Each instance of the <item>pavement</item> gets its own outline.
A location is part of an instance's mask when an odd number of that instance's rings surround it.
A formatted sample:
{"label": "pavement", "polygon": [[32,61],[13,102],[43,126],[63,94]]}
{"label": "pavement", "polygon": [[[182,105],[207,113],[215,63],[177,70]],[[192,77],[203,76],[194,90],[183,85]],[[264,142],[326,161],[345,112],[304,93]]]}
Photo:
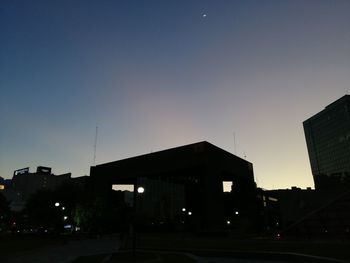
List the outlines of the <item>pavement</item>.
{"label": "pavement", "polygon": [[[59,246],[47,246],[34,250],[18,253],[5,259],[0,259],[1,263],[70,263],[75,259],[81,256],[87,256],[99,254],[112,254],[118,252],[120,245],[119,235],[110,235],[97,238],[93,238],[70,241],[63,245]],[[254,252],[236,252],[229,250],[210,250],[206,249],[190,250],[168,250],[138,249],[139,252],[154,252],[159,254],[164,253],[173,253],[184,254],[193,259],[199,263],[264,263],[309,262],[340,262],[350,262],[324,258],[291,253],[276,253]],[[154,262],[158,262],[156,259]]]}
{"label": "pavement", "polygon": [[265,260],[247,259],[241,259],[227,258],[215,257],[205,258],[199,257],[196,259],[198,263],[290,263],[292,262],[282,261],[275,261]]}
{"label": "pavement", "polygon": [[[193,260],[198,263],[292,263],[290,262],[278,260],[254,259],[230,257],[226,257],[220,256],[220,252],[219,251],[213,256],[199,256],[192,253],[183,252],[179,253],[185,255]],[[157,251],[153,251],[151,252],[158,253],[174,253],[174,251],[162,251],[164,252]],[[147,250],[137,250],[140,251],[147,252]]]}
{"label": "pavement", "polygon": [[223,257],[218,254],[214,256],[195,256],[195,260],[199,263],[291,263],[295,262],[296,263],[300,262],[307,263],[349,263],[346,261],[340,261],[332,259],[327,258],[315,257],[311,257],[307,255],[303,255],[299,254],[299,255],[294,254],[294,256],[288,255],[287,253],[283,255],[281,254],[277,257],[270,257],[270,259],[263,257],[261,258],[252,256],[251,258],[238,258],[234,256],[230,257]]}
{"label": "pavement", "polygon": [[75,259],[80,256],[86,256],[98,254],[110,253],[114,253],[118,251],[120,242],[119,239],[119,235],[110,235],[108,236],[103,236],[99,238],[95,238],[70,241],[63,245],[59,246],[48,246],[38,249],[30,251],[22,252],[5,259],[1,259],[1,263],[70,263]]}
{"label": "pavement", "polygon": [[[146,252],[153,253],[157,255],[166,254],[180,254],[185,255],[189,258],[193,259],[194,262],[201,263],[350,263],[349,261],[341,260],[330,258],[315,256],[307,255],[298,253],[278,252],[250,252],[244,251],[246,252],[227,250],[204,250],[200,249],[192,250],[164,250],[142,249],[137,249],[137,252]],[[151,263],[163,262],[163,261],[155,259],[157,260],[145,261],[143,263],[153,262]]]}

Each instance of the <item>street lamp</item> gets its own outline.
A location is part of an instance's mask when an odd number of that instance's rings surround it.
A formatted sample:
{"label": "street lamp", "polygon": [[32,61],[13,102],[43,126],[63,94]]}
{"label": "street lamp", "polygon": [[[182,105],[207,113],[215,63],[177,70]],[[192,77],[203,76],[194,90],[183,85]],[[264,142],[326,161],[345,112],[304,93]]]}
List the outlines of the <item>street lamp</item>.
{"label": "street lamp", "polygon": [[145,189],[144,187],[138,187],[137,190],[137,192],[141,194],[144,193]]}
{"label": "street lamp", "polygon": [[[136,222],[137,206],[137,195],[135,191],[134,192],[134,215],[132,228],[133,242],[133,256],[135,256],[136,248]],[[137,193],[139,194],[143,194],[145,192],[145,188],[141,186],[137,187]]]}
{"label": "street lamp", "polygon": [[59,201],[58,203],[57,201],[55,204],[55,207],[59,207],[60,205]]}

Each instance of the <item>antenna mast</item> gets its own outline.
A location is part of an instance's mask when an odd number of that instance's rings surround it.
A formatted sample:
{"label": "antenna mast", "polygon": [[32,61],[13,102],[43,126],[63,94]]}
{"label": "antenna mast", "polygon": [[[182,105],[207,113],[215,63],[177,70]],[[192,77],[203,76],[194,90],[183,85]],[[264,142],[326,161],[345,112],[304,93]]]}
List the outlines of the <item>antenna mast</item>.
{"label": "antenna mast", "polygon": [[94,151],[93,160],[93,164],[95,167],[96,158],[96,154],[97,142],[98,130],[98,126],[96,125],[95,135],[94,146]]}
{"label": "antenna mast", "polygon": [[236,156],[236,139],[235,132],[233,132],[234,146],[234,153]]}

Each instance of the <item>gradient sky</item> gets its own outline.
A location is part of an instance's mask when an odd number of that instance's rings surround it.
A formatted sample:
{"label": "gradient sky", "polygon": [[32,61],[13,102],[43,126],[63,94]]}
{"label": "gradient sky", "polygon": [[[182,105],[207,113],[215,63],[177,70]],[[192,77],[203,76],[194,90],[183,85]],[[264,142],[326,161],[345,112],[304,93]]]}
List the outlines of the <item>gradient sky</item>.
{"label": "gradient sky", "polygon": [[313,186],[302,122],[350,90],[350,0],[304,1],[291,0],[259,1],[203,1],[129,1],[74,1],[0,0],[0,176],[11,179],[13,170],[29,166],[33,172],[38,165],[51,166],[55,174],[71,172],[73,177],[89,174],[89,169],[93,162],[95,128],[98,124],[96,164],[102,163],[204,140],[214,144],[252,162],[258,186],[269,189],[296,186],[302,187]]}

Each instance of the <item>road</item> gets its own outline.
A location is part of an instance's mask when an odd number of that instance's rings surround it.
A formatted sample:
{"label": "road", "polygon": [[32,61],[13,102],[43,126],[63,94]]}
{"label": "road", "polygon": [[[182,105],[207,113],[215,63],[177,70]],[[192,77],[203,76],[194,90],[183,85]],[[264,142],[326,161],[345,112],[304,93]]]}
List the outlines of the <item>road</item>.
{"label": "road", "polygon": [[78,240],[70,241],[66,244],[61,246],[47,246],[36,250],[23,252],[12,256],[11,257],[1,261],[1,263],[68,263],[80,256],[85,256],[97,254],[108,253],[113,253],[117,251],[119,247],[119,235],[112,235],[110,236],[104,236],[100,238]]}

